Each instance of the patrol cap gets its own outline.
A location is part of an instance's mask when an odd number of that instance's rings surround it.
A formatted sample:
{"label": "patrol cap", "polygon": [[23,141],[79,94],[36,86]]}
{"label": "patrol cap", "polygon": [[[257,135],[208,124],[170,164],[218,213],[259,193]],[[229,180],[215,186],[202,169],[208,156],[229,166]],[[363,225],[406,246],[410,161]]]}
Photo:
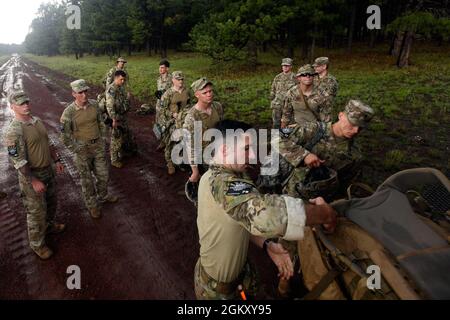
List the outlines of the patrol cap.
{"label": "patrol cap", "polygon": [[294,76],[299,77],[300,75],[307,74],[315,75],[316,73],[314,69],[310,64],[306,64],[306,65],[301,66],[298,70],[296,75]]}
{"label": "patrol cap", "polygon": [[184,79],[184,75],[183,72],[179,71],[175,71],[172,73],[172,77],[178,80]]}
{"label": "patrol cap", "polygon": [[205,77],[203,77],[197,80],[192,83],[191,87],[194,92],[201,90],[207,86],[208,85],[213,85],[211,81],[210,81]]}
{"label": "patrol cap", "polygon": [[349,121],[352,125],[362,127],[366,127],[374,115],[374,110],[370,107],[359,100],[355,100],[351,99],[347,104],[345,108],[344,113],[346,114]]}
{"label": "patrol cap", "polygon": [[281,65],[284,66],[292,66],[293,64],[293,60],[290,58],[284,58],[283,60],[282,58],[282,62]]}
{"label": "patrol cap", "polygon": [[70,85],[73,91],[77,93],[79,93],[86,90],[90,89],[87,85],[85,80],[83,79],[78,79],[80,80],[73,81]]}
{"label": "patrol cap", "polygon": [[117,60],[117,62],[122,62],[127,63],[127,62],[123,57],[119,57]]}
{"label": "patrol cap", "polygon": [[10,104],[19,105],[21,105],[26,102],[29,102],[30,100],[26,93],[25,92],[21,90],[22,91],[11,92],[8,98]]}
{"label": "patrol cap", "polygon": [[322,65],[328,65],[329,63],[329,58],[327,57],[320,57],[316,58],[313,65],[312,66],[314,67]]}
{"label": "patrol cap", "polygon": [[170,64],[168,60],[166,59],[162,59],[159,64],[160,66],[163,65],[164,65],[169,68],[170,66]]}

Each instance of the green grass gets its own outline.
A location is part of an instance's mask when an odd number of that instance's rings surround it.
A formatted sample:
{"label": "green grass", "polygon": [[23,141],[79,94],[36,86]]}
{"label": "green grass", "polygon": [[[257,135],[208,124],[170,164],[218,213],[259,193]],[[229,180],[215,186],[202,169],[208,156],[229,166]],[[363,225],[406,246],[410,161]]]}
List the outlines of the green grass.
{"label": "green grass", "polygon": [[[366,182],[377,184],[396,170],[418,166],[417,159],[423,159],[419,166],[431,166],[443,170],[448,167],[448,138],[450,134],[450,65],[449,46],[443,47],[415,44],[412,53],[412,66],[399,70],[395,65],[395,60],[386,54],[388,46],[381,46],[371,50],[364,47],[357,47],[350,56],[343,50],[331,50],[317,49],[317,56],[326,55],[331,59],[330,71],[338,80],[340,86],[334,109],[334,114],[343,109],[347,101],[352,98],[361,99],[373,107],[376,113],[372,128],[363,131],[358,141],[375,175],[365,177]],[[271,83],[274,76],[280,72],[280,57],[270,53],[261,53],[259,58],[260,64],[256,66],[246,65],[213,65],[210,59],[191,53],[173,53],[168,56],[171,63],[171,71],[180,70],[185,73],[187,85],[202,75],[210,78],[215,84],[217,100],[223,103],[226,109],[226,117],[250,122],[260,127],[268,127],[271,122],[270,102],[268,98]],[[31,59],[50,68],[99,84],[108,70],[115,63],[107,57],[86,56],[76,61],[72,56],[45,57],[26,55]],[[131,91],[144,102],[154,102],[153,93],[156,89],[159,57],[155,56],[150,57],[140,54],[127,57]],[[403,154],[400,165],[393,165],[397,159],[398,151]],[[295,56],[295,68],[306,62]],[[418,136],[426,142],[424,145],[417,143],[413,136]],[[408,154],[416,154],[410,162]]]}
{"label": "green grass", "polygon": [[9,55],[0,55],[0,66],[2,66],[11,56]]}

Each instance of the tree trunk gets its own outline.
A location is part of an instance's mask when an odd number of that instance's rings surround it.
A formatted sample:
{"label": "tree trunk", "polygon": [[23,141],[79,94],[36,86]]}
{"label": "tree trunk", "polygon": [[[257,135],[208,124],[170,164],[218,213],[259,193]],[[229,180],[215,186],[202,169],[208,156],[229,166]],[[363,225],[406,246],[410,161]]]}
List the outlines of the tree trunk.
{"label": "tree trunk", "polygon": [[402,46],[403,40],[404,42],[405,33],[401,31],[398,31],[395,36],[394,39],[392,47],[391,45],[391,50],[390,54],[395,57],[398,57]]}
{"label": "tree trunk", "polygon": [[147,54],[150,58],[151,54],[151,50],[150,39],[147,39],[146,44],[146,48]]}
{"label": "tree trunk", "polygon": [[370,33],[369,47],[372,48],[374,48],[375,44],[376,36],[377,36],[377,32],[376,30],[372,30]]}
{"label": "tree trunk", "polygon": [[247,45],[247,50],[248,54],[249,62],[251,65],[256,65],[257,63],[257,47],[256,42],[251,40]]}
{"label": "tree trunk", "polygon": [[312,39],[311,43],[311,47],[309,59],[309,61],[311,64],[314,59],[315,55],[316,37],[318,30],[318,25],[316,21],[314,24]]}
{"label": "tree trunk", "polygon": [[409,61],[410,53],[414,37],[414,32],[410,31],[407,31],[403,39],[403,41],[399,56],[397,62],[397,66],[400,68],[406,67],[409,65]]}
{"label": "tree trunk", "polygon": [[356,1],[353,1],[352,5],[351,12],[350,22],[348,35],[347,52],[351,54],[353,39],[355,25],[356,15]]}

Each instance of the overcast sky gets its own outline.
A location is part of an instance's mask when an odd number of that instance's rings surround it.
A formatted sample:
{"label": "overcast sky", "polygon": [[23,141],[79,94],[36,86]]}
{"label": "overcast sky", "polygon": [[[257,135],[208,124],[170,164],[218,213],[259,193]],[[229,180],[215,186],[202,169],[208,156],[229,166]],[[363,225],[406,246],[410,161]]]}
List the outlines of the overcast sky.
{"label": "overcast sky", "polygon": [[0,13],[1,13],[0,20],[0,43],[9,44],[13,43],[20,44],[24,41],[29,29],[31,23],[36,14],[40,4],[44,2],[54,2],[47,0],[1,0]]}

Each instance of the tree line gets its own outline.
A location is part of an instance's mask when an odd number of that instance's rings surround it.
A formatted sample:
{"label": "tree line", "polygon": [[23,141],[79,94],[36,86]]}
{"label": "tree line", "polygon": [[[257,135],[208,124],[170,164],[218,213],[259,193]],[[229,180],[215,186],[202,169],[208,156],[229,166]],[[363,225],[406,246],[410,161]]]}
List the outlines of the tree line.
{"label": "tree line", "polygon": [[[311,60],[317,47],[335,48],[344,47],[351,53],[354,42],[363,43],[372,48],[379,42],[391,41],[390,53],[398,58],[398,66],[406,66],[414,39],[427,39],[442,44],[450,39],[449,0],[400,0],[396,1],[380,0],[63,0],[59,2],[42,4],[31,24],[31,31],[25,39],[26,50],[31,53],[41,55],[73,54],[77,59],[85,54],[118,56],[125,53],[129,55],[138,51],[166,57],[169,49],[195,51],[208,55],[216,62],[243,60],[257,64],[259,52],[273,50],[281,56],[291,56],[298,54]],[[81,30],[69,30],[66,25],[66,7],[72,4],[81,7]],[[366,22],[370,15],[366,10],[371,5],[378,5],[381,10],[381,29],[368,29]]]}

